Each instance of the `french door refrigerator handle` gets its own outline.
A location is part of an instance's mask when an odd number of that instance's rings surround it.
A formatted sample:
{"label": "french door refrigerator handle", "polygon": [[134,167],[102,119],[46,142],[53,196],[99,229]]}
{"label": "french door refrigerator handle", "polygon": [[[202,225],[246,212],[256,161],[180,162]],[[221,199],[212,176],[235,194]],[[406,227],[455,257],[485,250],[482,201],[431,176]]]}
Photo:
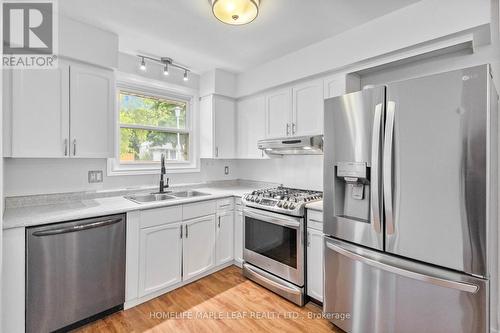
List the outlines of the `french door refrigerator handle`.
{"label": "french door refrigerator handle", "polygon": [[385,212],[385,217],[387,232],[387,234],[394,234],[395,226],[394,226],[393,203],[393,186],[392,181],[393,167],[392,163],[393,149],[393,139],[395,116],[395,102],[391,101],[388,101],[387,106],[387,118],[386,122],[384,143],[383,162],[383,188]]}
{"label": "french door refrigerator handle", "polygon": [[380,181],[379,177],[380,169],[379,171],[380,161],[379,163],[380,147],[381,121],[382,119],[382,104],[377,104],[375,107],[374,121],[373,123],[372,138],[371,161],[371,182],[370,186],[371,190],[371,217],[374,228],[377,233],[381,233],[380,208],[380,200],[379,196],[380,192]]}
{"label": "french door refrigerator handle", "polygon": [[386,264],[382,262],[371,259],[350,251],[327,241],[326,245],[329,249],[334,251],[351,259],[376,268],[392,273],[409,278],[438,286],[459,290],[464,292],[475,293],[479,290],[479,286],[473,284],[462,282],[445,279],[398,267]]}

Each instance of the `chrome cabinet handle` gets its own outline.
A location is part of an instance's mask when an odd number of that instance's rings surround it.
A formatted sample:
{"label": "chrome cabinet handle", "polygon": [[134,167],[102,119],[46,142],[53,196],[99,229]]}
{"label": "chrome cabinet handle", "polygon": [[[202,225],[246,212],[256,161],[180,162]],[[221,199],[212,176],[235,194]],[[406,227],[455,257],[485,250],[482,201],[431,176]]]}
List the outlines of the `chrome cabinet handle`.
{"label": "chrome cabinet handle", "polygon": [[64,156],[68,156],[68,139],[66,139],[68,138],[64,139]]}
{"label": "chrome cabinet handle", "polygon": [[296,130],[296,124],[294,123],[292,123],[292,134],[295,134]]}
{"label": "chrome cabinet handle", "polygon": [[221,219],[220,215],[218,218],[218,227],[220,230]]}
{"label": "chrome cabinet handle", "polygon": [[185,228],[185,238],[188,238],[188,226],[186,223]]}
{"label": "chrome cabinet handle", "polygon": [[334,251],[351,259],[376,268],[388,272],[416,280],[421,281],[439,286],[458,290],[471,293],[475,293],[479,290],[479,286],[469,283],[450,280],[418,272],[404,268],[386,264],[358,254],[326,241],[326,245],[329,249]]}
{"label": "chrome cabinet handle", "polygon": [[380,191],[380,169],[379,171],[380,163],[379,159],[380,153],[380,144],[381,146],[380,137],[381,131],[382,109],[382,104],[377,104],[375,107],[375,111],[373,124],[372,137],[371,162],[371,187],[371,218],[374,228],[377,233],[381,233],[380,208],[380,197],[379,199]]}
{"label": "chrome cabinet handle", "polygon": [[73,141],[73,156],[76,156],[76,146],[77,142],[76,141],[76,137]]}
{"label": "chrome cabinet handle", "polygon": [[307,247],[310,247],[310,234],[311,233],[307,232]]}
{"label": "chrome cabinet handle", "polygon": [[183,229],[181,224],[180,226],[180,237],[182,240],[183,236]]}
{"label": "chrome cabinet handle", "polygon": [[392,101],[388,101],[387,106],[387,118],[386,125],[384,142],[383,165],[383,188],[384,196],[385,216],[387,228],[387,234],[394,234],[395,226],[394,227],[393,204],[393,200],[392,196],[393,192],[392,184],[393,168],[392,162],[393,148],[393,137],[395,117],[395,102]]}
{"label": "chrome cabinet handle", "polygon": [[287,136],[290,135],[290,125],[288,122],[286,125],[286,134]]}
{"label": "chrome cabinet handle", "polygon": [[67,233],[75,232],[107,226],[113,224],[114,224],[124,220],[120,218],[116,219],[111,219],[85,224],[68,227],[59,228],[55,228],[46,230],[38,231],[33,233],[33,236],[40,236],[38,237],[44,236],[55,235]]}
{"label": "chrome cabinet handle", "polygon": [[219,149],[217,146],[215,149],[215,156],[218,157],[219,155]]}

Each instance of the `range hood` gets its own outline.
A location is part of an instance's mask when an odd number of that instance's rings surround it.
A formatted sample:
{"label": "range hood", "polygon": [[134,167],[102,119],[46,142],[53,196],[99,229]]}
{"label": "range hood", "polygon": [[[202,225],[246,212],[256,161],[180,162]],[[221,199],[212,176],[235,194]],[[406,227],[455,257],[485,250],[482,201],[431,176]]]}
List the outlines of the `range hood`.
{"label": "range hood", "polygon": [[309,136],[289,137],[270,139],[258,140],[258,148],[262,150],[269,155],[316,155],[323,154],[323,135],[316,135],[314,136]]}

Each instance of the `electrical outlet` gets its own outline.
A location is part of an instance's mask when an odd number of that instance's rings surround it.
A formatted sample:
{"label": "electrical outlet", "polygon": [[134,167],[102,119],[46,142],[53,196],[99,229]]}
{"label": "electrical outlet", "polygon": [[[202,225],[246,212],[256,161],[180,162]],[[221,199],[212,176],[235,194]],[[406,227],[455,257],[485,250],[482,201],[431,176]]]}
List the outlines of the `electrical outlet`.
{"label": "electrical outlet", "polygon": [[225,166],[224,171],[225,175],[229,175],[229,166]]}
{"label": "electrical outlet", "polygon": [[101,170],[90,170],[92,171],[88,171],[88,182],[91,183],[99,183],[103,182],[103,171]]}

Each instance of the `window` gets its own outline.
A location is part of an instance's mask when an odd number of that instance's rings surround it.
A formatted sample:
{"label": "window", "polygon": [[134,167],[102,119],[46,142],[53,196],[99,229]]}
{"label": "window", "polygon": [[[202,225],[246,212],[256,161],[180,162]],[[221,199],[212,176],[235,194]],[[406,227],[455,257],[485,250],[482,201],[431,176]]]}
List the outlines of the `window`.
{"label": "window", "polygon": [[164,153],[168,162],[177,163],[189,163],[191,159],[190,148],[190,139],[191,133],[189,123],[189,112],[188,101],[172,98],[167,98],[137,93],[125,90],[120,90],[119,95],[119,161],[120,165],[157,164]]}

